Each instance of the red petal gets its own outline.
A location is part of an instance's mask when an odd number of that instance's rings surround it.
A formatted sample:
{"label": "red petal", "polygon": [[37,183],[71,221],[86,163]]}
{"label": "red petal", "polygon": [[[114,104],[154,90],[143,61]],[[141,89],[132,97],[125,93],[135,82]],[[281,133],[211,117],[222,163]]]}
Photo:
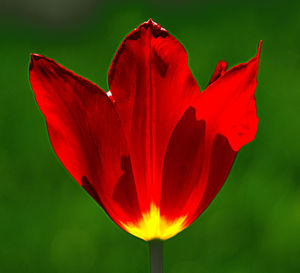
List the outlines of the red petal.
{"label": "red petal", "polygon": [[210,203],[221,187],[224,183],[230,170],[236,154],[229,145],[227,139],[223,136],[216,134],[211,134],[208,130],[207,122],[203,120],[196,120],[196,112],[194,108],[190,107],[185,113],[177,125],[174,131],[167,149],[164,165],[162,181],[161,210],[162,215],[170,220],[185,217],[185,227],[196,219],[200,214]]}
{"label": "red petal", "polygon": [[177,123],[195,96],[200,93],[198,86],[189,69],[187,53],[181,44],[163,28],[150,20],[128,35],[121,45],[114,59],[109,72],[109,86],[115,101],[115,105],[121,119],[130,148],[134,175],[136,182],[138,195],[142,211],[149,211],[149,206],[153,201],[159,208],[162,169],[164,157],[171,134]]}
{"label": "red petal", "polygon": [[210,203],[225,182],[239,148],[253,139],[257,128],[257,121],[254,94],[256,86],[256,78],[258,66],[258,55],[246,64],[241,64],[233,68],[220,77],[225,68],[217,69],[213,82],[205,91],[201,93],[190,108],[186,111],[177,125],[170,140],[165,157],[162,180],[161,211],[163,216],[168,219],[175,219],[184,216],[186,226],[196,219]]}
{"label": "red petal", "polygon": [[55,152],[62,163],[78,183],[82,185],[95,200],[104,207],[104,208],[117,224],[121,222],[134,221],[141,217],[131,167],[130,159],[120,121],[112,103],[104,91],[87,80],[67,70],[50,59],[37,55],[32,55],[30,67],[30,81],[38,104],[45,117],[51,143]]}
{"label": "red petal", "polygon": [[214,198],[221,188],[226,180],[236,156],[237,152],[233,151],[229,144],[227,139],[221,135],[217,135],[214,139],[211,149],[210,160],[206,185],[200,204],[198,202],[196,211],[192,215],[191,212],[187,220],[188,224],[192,222],[204,211]]}
{"label": "red petal", "polygon": [[[203,168],[206,163],[205,152],[206,148],[205,137],[205,129],[206,125],[204,120],[197,121],[195,115],[195,109],[190,107],[185,113],[177,125],[173,133],[168,146],[165,158],[162,179],[161,206],[161,214],[170,219],[175,219],[181,216],[187,216],[191,210],[191,206],[186,211],[184,207],[198,185],[201,174],[205,169]],[[196,207],[192,210],[195,211]]]}
{"label": "red petal", "polygon": [[221,60],[222,61],[219,61],[211,78],[209,84],[213,83],[215,81],[219,78],[224,75],[227,69],[228,64],[225,62]]}
{"label": "red petal", "polygon": [[259,45],[257,56],[252,59],[248,62],[244,64],[240,64],[232,68],[221,77],[210,85],[203,91],[194,105],[197,110],[197,119],[205,119],[211,126],[214,131],[225,136],[228,140],[233,150],[237,151],[244,145],[253,140],[256,134],[258,121],[256,114],[256,106],[254,94],[257,83],[256,79],[257,75],[260,49],[260,43]]}

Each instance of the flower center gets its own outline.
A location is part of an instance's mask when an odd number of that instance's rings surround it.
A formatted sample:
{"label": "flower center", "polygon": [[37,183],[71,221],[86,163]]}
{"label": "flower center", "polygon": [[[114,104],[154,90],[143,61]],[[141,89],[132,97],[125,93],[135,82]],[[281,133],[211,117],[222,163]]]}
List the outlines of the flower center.
{"label": "flower center", "polygon": [[146,241],[157,239],[165,240],[170,238],[174,236],[185,228],[185,223],[186,215],[173,220],[169,220],[165,217],[160,215],[160,211],[158,207],[152,203],[149,211],[143,214],[141,219],[136,223],[128,223],[126,224],[122,223],[126,231],[133,235]]}

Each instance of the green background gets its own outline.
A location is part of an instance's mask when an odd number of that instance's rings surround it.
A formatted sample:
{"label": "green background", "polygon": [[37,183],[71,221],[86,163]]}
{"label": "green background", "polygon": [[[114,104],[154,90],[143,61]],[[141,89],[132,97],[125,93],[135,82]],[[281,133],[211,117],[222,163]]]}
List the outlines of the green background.
{"label": "green background", "polygon": [[128,234],[115,225],[97,204],[71,177],[58,161],[50,145],[43,118],[35,102],[28,80],[29,53],[34,52],[49,57],[107,90],[107,74],[110,63],[120,43],[131,30],[151,17],[181,41],[188,51],[190,67],[201,89],[205,88],[217,62],[221,59],[228,61],[230,67],[248,60],[256,54],[258,41],[263,40],[256,96],[260,121],[256,139],[241,149],[226,184],[206,211],[187,229],[164,244],[164,266],[167,273],[199,272],[204,273],[300,273],[300,159],[299,123],[300,83],[300,1],[198,1],[146,1],[142,2],[122,1],[101,2],[92,0],[55,0],[50,1],[24,0],[1,0],[0,5],[0,175],[0,272],[60,273],[99,272],[149,272],[148,247],[146,243]]}

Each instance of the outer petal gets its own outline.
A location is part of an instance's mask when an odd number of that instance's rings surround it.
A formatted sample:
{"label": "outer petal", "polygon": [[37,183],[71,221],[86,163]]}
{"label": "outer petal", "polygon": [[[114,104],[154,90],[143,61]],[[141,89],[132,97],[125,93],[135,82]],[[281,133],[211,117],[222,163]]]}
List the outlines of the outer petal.
{"label": "outer petal", "polygon": [[253,140],[256,134],[258,121],[256,114],[256,106],[254,94],[256,88],[257,82],[256,78],[257,76],[259,57],[261,42],[260,42],[257,55],[247,63],[238,65],[232,68],[221,77],[210,85],[207,88],[199,97],[194,104],[199,111],[197,111],[197,118],[203,118],[209,122],[214,130],[227,138],[233,150],[237,151],[244,145]]}
{"label": "outer petal", "polygon": [[115,105],[121,119],[129,145],[133,164],[133,172],[136,180],[138,196],[142,212],[150,210],[151,203],[159,207],[160,199],[162,168],[165,154],[170,137],[177,123],[195,96],[201,93],[189,69],[187,53],[181,44],[164,29],[150,20],[140,26],[126,37],[119,49],[110,68],[109,75],[109,86],[115,101]]}
{"label": "outer petal", "polygon": [[184,218],[183,228],[195,220],[210,203],[225,182],[239,148],[253,139],[257,129],[257,121],[254,94],[256,87],[256,81],[259,53],[246,64],[241,64],[220,75],[224,68],[216,69],[213,78],[213,82],[198,97],[186,111],[177,125],[173,133],[168,146],[164,164],[162,180],[161,211],[162,215],[169,219]]}
{"label": "outer petal", "polygon": [[30,67],[30,81],[38,104],[45,117],[51,143],[55,152],[62,163],[78,183],[87,190],[92,197],[105,209],[115,222],[123,227],[121,223],[135,220],[141,217],[131,167],[130,157],[127,148],[120,121],[111,101],[105,93],[99,87],[67,70],[50,59],[37,55],[32,55]]}

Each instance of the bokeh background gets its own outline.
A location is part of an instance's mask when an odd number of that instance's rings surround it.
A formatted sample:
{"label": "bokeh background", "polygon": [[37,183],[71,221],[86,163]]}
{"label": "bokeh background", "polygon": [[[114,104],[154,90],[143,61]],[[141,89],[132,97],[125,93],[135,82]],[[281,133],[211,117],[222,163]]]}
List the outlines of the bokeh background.
{"label": "bokeh background", "polygon": [[23,272],[63,273],[114,272],[149,272],[148,247],[146,243],[128,234],[116,226],[96,203],[71,177],[58,161],[50,145],[43,118],[35,102],[28,80],[29,53],[33,52],[48,56],[107,90],[107,74],[110,63],[122,39],[134,28],[151,17],[179,39],[187,49],[191,69],[202,90],[207,84],[217,62],[221,59],[228,61],[229,67],[246,61],[255,55],[259,39],[263,40],[257,91],[257,104],[260,121],[256,140],[241,149],[225,185],[213,202],[200,218],[187,229],[164,244],[164,266],[167,273],[199,272],[204,273],[300,273],[300,138],[299,111],[300,97],[300,1],[237,1],[205,0],[199,1],[181,0],[158,1],[32,0],[0,0],[0,6],[0,186],[0,273]]}

